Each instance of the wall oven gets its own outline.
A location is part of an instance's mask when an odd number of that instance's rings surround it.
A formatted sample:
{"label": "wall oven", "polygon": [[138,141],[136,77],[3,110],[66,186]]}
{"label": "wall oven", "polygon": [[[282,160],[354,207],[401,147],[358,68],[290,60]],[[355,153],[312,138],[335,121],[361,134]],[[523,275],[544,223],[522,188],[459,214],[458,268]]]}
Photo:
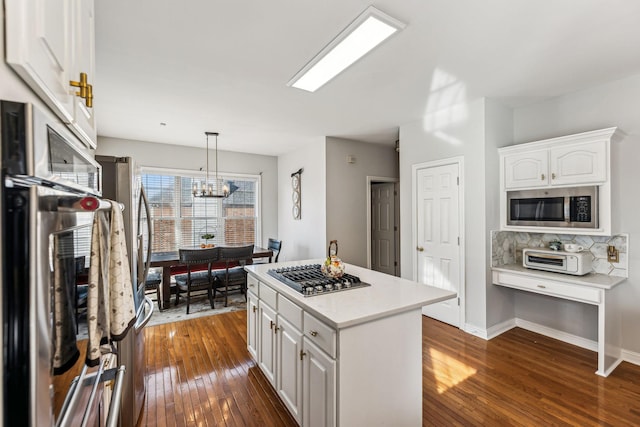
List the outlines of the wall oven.
{"label": "wall oven", "polygon": [[597,229],[598,225],[598,186],[593,186],[558,188],[512,191],[507,191],[507,225],[517,226],[552,227]]}
{"label": "wall oven", "polygon": [[[105,425],[110,407],[117,411],[119,397],[105,402],[104,381],[115,381],[114,394],[120,393],[122,375],[114,366],[113,358],[108,356],[95,368],[80,368],[82,363],[75,364],[82,357],[77,340],[81,327],[83,286],[86,292],[86,274],[90,264],[91,227],[95,211],[112,208],[110,202],[100,199],[100,167],[60,121],[28,104],[0,100],[0,122],[2,174],[1,200],[2,266],[2,338],[4,351],[2,355],[2,424],[8,426],[18,425],[41,426],[64,425]],[[66,372],[72,367],[81,371],[78,375]]]}

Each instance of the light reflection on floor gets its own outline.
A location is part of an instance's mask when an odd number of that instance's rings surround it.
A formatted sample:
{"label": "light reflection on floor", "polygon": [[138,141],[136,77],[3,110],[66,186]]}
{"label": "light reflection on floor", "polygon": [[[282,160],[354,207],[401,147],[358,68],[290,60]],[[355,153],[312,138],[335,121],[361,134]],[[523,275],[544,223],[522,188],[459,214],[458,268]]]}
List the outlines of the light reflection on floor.
{"label": "light reflection on floor", "polygon": [[437,391],[440,395],[444,393],[450,388],[455,386],[475,374],[477,370],[452,357],[433,348],[429,349],[432,362],[434,376],[436,380],[437,387]]}

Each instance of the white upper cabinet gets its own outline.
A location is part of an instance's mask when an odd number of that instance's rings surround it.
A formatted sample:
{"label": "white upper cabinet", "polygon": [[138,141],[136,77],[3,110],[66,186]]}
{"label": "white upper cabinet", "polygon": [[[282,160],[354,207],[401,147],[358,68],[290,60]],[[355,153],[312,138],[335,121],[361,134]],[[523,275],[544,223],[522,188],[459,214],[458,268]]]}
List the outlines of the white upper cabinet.
{"label": "white upper cabinet", "polygon": [[506,147],[499,150],[503,175],[503,186],[504,190],[535,188],[541,188],[549,186],[598,185],[603,184],[608,181],[609,147],[615,128],[611,128],[598,131],[589,132],[530,143]]}
{"label": "white upper cabinet", "polygon": [[504,161],[505,165],[504,169],[505,173],[505,187],[510,189],[515,188],[529,188],[545,186],[549,184],[548,170],[549,168],[548,153],[547,149],[540,151],[535,151],[513,154],[505,157]]}
{"label": "white upper cabinet", "polygon": [[566,146],[561,146],[550,149],[550,159],[551,185],[569,185],[593,183],[604,183],[607,179],[607,167],[608,161],[606,140],[596,141]]}
{"label": "white upper cabinet", "polygon": [[93,84],[95,63],[94,12],[94,0],[5,0],[5,25],[6,61],[16,72],[40,97],[74,132],[88,147],[96,148],[96,127],[93,109]]}

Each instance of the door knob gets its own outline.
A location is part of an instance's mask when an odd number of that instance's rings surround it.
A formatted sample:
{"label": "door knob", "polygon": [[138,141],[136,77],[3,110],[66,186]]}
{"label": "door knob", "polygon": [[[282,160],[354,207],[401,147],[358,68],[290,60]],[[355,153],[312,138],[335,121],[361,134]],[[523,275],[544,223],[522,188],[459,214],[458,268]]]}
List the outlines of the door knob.
{"label": "door knob", "polygon": [[416,249],[420,252],[423,252],[424,250],[424,248],[420,246],[419,245]]}

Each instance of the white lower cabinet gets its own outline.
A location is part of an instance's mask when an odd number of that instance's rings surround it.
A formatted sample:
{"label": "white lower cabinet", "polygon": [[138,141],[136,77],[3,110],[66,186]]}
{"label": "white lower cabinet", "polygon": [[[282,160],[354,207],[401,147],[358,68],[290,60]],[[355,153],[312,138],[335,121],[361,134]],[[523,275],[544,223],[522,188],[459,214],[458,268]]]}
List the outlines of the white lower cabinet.
{"label": "white lower cabinet", "polygon": [[254,360],[258,360],[258,339],[259,327],[258,304],[258,297],[251,292],[247,292],[247,345],[249,353]]}
{"label": "white lower cabinet", "polygon": [[332,427],[336,425],[336,361],[330,357],[311,342],[308,338],[304,336],[302,347],[303,371],[302,379],[303,387],[303,426],[322,427]]}
{"label": "white lower cabinet", "polygon": [[277,336],[276,341],[277,345],[276,354],[277,359],[276,370],[276,388],[279,395],[291,413],[299,424],[301,423],[302,405],[302,386],[303,382],[302,369],[303,350],[302,349],[302,333],[285,320],[283,316],[278,315]]}
{"label": "white lower cabinet", "polygon": [[275,386],[276,350],[276,334],[273,332],[276,325],[276,314],[275,310],[261,300],[258,302],[259,320],[258,362],[259,366],[271,384]]}

